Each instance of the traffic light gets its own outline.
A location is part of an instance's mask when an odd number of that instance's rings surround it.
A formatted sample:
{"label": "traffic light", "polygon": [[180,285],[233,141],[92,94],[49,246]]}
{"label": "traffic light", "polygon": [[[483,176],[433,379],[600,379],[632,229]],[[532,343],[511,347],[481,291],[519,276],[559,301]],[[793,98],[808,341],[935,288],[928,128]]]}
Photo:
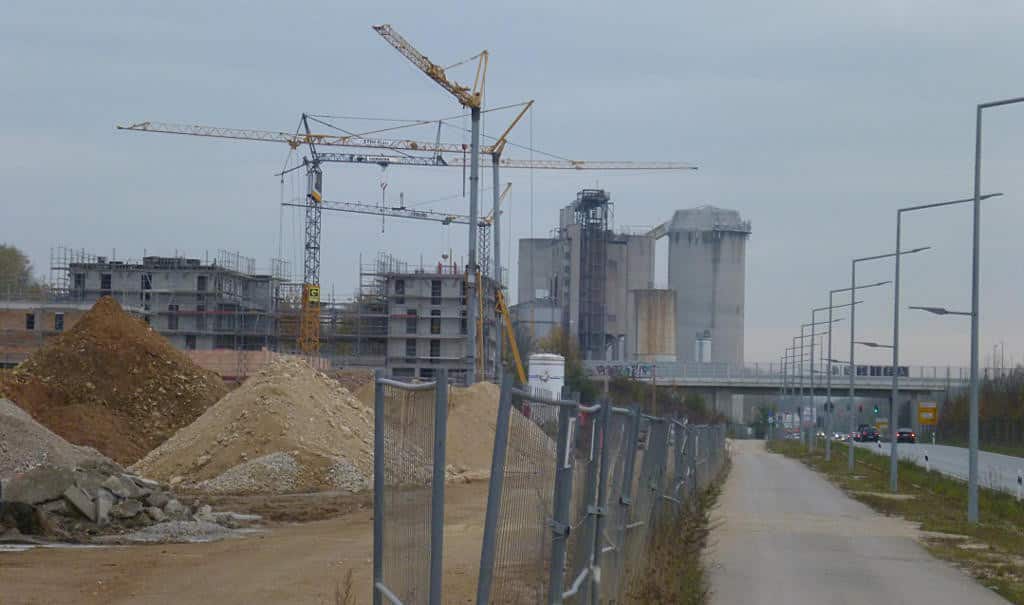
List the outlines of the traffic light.
{"label": "traffic light", "polygon": [[879,407],[876,403],[873,408],[873,413],[877,415],[878,413],[879,415]]}
{"label": "traffic light", "polygon": [[858,412],[861,413],[863,412],[863,406],[864,405],[860,404],[858,406]]}

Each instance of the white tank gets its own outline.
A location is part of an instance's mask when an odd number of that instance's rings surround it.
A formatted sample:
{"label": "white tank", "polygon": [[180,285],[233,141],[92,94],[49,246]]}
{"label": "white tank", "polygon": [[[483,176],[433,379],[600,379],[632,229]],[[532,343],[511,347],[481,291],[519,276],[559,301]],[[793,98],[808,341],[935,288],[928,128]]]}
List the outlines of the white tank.
{"label": "white tank", "polygon": [[536,353],[530,355],[528,361],[528,381],[531,388],[555,398],[560,398],[562,394],[562,389],[565,383],[565,358],[561,355],[546,353]]}

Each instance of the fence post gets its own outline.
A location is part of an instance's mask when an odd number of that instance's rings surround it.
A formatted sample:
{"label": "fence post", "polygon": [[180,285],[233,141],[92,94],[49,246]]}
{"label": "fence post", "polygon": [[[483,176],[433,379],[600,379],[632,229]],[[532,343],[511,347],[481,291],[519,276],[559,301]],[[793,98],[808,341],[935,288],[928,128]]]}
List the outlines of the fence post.
{"label": "fence post", "polygon": [[[603,418],[604,401],[601,401],[602,409],[591,417],[591,431],[590,454],[587,462],[584,489],[584,500],[585,504],[582,545],[586,552],[583,565],[587,567],[591,566],[594,555],[593,549],[597,540],[597,520],[599,503],[596,499],[598,489],[600,458],[599,444],[603,443],[603,429],[599,431]],[[590,599],[592,581],[588,581],[582,586],[576,602],[587,603]]]}
{"label": "fence post", "polygon": [[571,459],[572,447],[570,440],[573,435],[577,410],[577,406],[559,405],[559,415],[555,485],[553,501],[553,518],[551,523],[552,537],[552,554],[550,566],[548,604],[553,605],[560,605],[562,601],[564,568],[567,548],[567,541],[570,529],[569,511],[572,492],[572,479],[573,463]]}
{"label": "fence post", "polygon": [[383,370],[377,369],[374,373],[375,377],[374,426],[374,492],[373,543],[374,547],[373,558],[373,605],[382,605],[382,597],[377,585],[383,581],[383,528],[384,486],[384,436],[385,425],[384,408],[384,385],[379,381],[383,376]]}
{"label": "fence post", "polygon": [[493,573],[497,535],[497,528],[503,484],[511,410],[511,393],[513,386],[513,377],[511,371],[503,374],[496,425],[487,503],[476,601],[477,605],[485,605],[489,604]]}
{"label": "fence post", "polygon": [[439,368],[436,373],[435,396],[433,470],[431,510],[432,517],[431,522],[430,586],[429,605],[442,605],[443,557],[444,509],[446,458],[446,436],[448,405],[448,372],[446,368]]}
{"label": "fence post", "polygon": [[[623,463],[621,492],[618,497],[618,506],[620,510],[618,517],[621,523],[616,532],[617,569],[613,570],[617,579],[616,585],[620,592],[625,582],[625,568],[626,550],[633,500],[632,487],[633,489],[636,454],[638,445],[641,414],[640,406],[635,406],[630,415],[630,422],[628,430],[621,447],[626,449]],[[619,595],[608,595],[610,599],[616,599]]]}
{"label": "fence post", "polygon": [[685,500],[685,449],[688,438],[688,433],[687,426],[682,423],[676,424],[675,461],[675,475],[672,479],[673,483],[673,496],[677,499],[676,512],[679,515],[682,511],[682,506]]}
{"label": "fence post", "polygon": [[602,538],[605,521],[607,497],[608,463],[608,444],[612,407],[610,400],[605,396],[601,402],[602,406],[601,414],[600,449],[597,504],[594,513],[596,520],[592,546],[591,577],[591,605],[598,605],[600,601],[601,568],[600,563],[602,551]]}
{"label": "fence post", "polygon": [[647,487],[651,492],[651,508],[647,522],[649,526],[648,531],[652,531],[656,521],[661,515],[663,505],[665,470],[667,468],[668,442],[669,427],[666,419],[652,418],[649,430],[651,435],[648,441],[648,453],[652,454],[653,462],[648,468]]}

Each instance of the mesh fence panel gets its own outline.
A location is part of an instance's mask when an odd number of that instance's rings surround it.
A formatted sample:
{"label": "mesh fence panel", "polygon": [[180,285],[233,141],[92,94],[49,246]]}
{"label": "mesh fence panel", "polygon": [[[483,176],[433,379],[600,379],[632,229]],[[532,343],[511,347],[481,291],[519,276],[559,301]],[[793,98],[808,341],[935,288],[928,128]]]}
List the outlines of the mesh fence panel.
{"label": "mesh fence panel", "polygon": [[430,583],[431,493],[435,417],[434,390],[408,390],[392,385],[384,385],[384,436],[383,563],[381,582],[405,604],[427,603]]}
{"label": "mesh fence panel", "polygon": [[[535,402],[537,395],[518,390],[506,379],[497,426],[502,427],[496,438],[478,596],[478,604],[544,603],[548,602],[620,604],[632,581],[647,570],[647,548],[660,519],[678,514],[698,495],[698,481],[702,488],[720,469],[725,456],[723,427],[691,427],[682,421],[642,416],[638,410],[603,408],[600,415],[581,417],[577,403],[564,401]],[[600,549],[600,575],[589,573],[595,547]],[[548,595],[555,590],[562,599]]]}
{"label": "mesh fence panel", "polygon": [[[567,548],[567,570],[563,589],[567,589],[583,570],[589,567],[593,541],[594,517],[588,514],[588,507],[596,506],[597,488],[596,482],[599,462],[599,417],[591,415],[586,417],[586,423],[578,427],[573,440],[575,460],[571,506],[570,531]],[[589,584],[566,602],[589,603]]]}
{"label": "mesh fence panel", "polygon": [[607,498],[605,503],[608,522],[603,533],[601,543],[605,550],[601,558],[602,579],[601,586],[602,600],[609,603],[616,603],[619,598],[623,569],[625,564],[624,545],[626,534],[626,526],[629,522],[629,507],[623,503],[623,498],[629,500],[632,495],[623,481],[631,447],[635,450],[635,444],[630,442],[630,431],[633,420],[633,415],[613,414],[611,419],[607,434],[609,453],[609,465]]}
{"label": "mesh fence panel", "polygon": [[557,424],[552,420],[558,416],[552,407],[541,404],[532,404],[530,408],[531,416],[527,417],[514,405],[510,411],[508,441],[497,531],[493,577],[490,604],[544,603],[547,597],[548,566],[550,561],[552,508],[556,449]]}
{"label": "mesh fence panel", "polygon": [[662,512],[664,500],[663,496],[665,492],[665,476],[667,463],[669,423],[662,420],[662,422],[651,423],[651,437],[648,450],[649,457],[647,488],[651,502],[648,522],[651,526],[657,521]]}

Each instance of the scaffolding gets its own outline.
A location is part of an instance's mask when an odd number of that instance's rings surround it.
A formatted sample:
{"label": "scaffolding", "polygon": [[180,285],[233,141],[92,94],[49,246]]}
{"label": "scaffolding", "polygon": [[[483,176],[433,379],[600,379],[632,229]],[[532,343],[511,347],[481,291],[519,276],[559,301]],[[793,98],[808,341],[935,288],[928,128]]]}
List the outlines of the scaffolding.
{"label": "scaffolding", "polygon": [[584,189],[579,192],[573,206],[574,223],[579,226],[580,249],[579,306],[578,335],[581,351],[585,359],[604,360],[607,346],[606,339],[607,307],[606,294],[608,247],[610,228],[610,198],[607,192],[597,189]]}

